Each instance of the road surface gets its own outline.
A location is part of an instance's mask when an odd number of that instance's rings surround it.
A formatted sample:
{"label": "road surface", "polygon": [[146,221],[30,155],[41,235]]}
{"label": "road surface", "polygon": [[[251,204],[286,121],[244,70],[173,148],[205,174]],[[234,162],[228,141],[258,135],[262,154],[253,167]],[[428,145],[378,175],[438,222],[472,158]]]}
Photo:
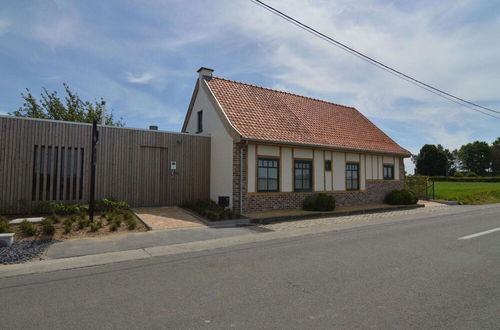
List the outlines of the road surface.
{"label": "road surface", "polygon": [[500,327],[500,229],[500,205],[493,207],[465,211],[459,214],[431,215],[423,219],[390,223],[238,246],[223,249],[153,258],[81,269],[0,279],[0,328],[5,329],[175,328],[184,329],[212,329],[245,328],[286,329],[383,328],[404,329],[408,328],[491,329]]}

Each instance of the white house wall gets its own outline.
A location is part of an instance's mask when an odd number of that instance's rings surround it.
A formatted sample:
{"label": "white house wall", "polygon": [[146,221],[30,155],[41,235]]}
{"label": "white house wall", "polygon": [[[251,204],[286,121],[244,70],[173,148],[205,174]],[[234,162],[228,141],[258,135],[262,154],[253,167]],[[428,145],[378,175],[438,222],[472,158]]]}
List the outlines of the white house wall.
{"label": "white house wall", "polygon": [[[248,193],[256,193],[256,164],[258,158],[267,156],[278,157],[280,161],[280,192],[293,192],[293,176],[294,172],[293,163],[293,159],[311,159],[313,162],[313,191],[319,192],[324,191],[329,192],[346,191],[346,179],[345,172],[346,162],[354,162],[359,163],[360,190],[366,190],[366,180],[383,180],[383,164],[394,164],[394,179],[399,181],[399,157],[369,154],[337,152],[329,150],[312,149],[249,144],[248,147],[248,175]],[[324,164],[325,160],[332,160],[332,171],[325,171]]]}
{"label": "white house wall", "polygon": [[[196,133],[197,129],[197,114],[199,110],[203,111],[203,131],[199,134],[211,137],[210,177],[210,199],[217,201],[219,196],[230,196],[230,207],[232,207],[232,199],[233,193],[232,189],[233,177],[233,140],[222,123],[214,107],[204,89],[200,85],[186,129],[187,133]],[[255,177],[251,179],[255,182]]]}
{"label": "white house wall", "polygon": [[293,178],[290,174],[293,170],[292,148],[287,148],[283,147],[281,150],[281,169],[280,173],[281,189],[282,192],[293,192]]}

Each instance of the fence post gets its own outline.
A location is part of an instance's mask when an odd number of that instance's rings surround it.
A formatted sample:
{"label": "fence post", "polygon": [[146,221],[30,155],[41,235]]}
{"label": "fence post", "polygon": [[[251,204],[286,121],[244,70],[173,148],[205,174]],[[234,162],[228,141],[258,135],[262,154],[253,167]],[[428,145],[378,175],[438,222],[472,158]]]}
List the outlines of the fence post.
{"label": "fence post", "polygon": [[91,222],[93,221],[95,205],[95,175],[97,158],[96,155],[96,146],[99,139],[99,132],[97,129],[97,121],[98,120],[94,119],[92,129],[92,139],[91,162],[91,174],[90,189],[89,212],[89,219]]}

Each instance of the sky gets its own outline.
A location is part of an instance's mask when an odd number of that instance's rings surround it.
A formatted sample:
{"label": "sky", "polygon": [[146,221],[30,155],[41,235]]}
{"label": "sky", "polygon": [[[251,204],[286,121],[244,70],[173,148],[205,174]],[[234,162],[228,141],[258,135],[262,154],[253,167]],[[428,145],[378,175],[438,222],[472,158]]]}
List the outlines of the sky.
{"label": "sky", "polygon": [[[62,0],[18,1],[0,0],[0,115],[17,109],[23,104],[20,95],[27,87],[37,96],[45,88],[62,92],[64,82],[83,98],[90,100],[104,98],[117,117],[122,117],[127,127],[146,128],[153,123],[166,131],[180,131],[197,76],[196,70],[202,66],[214,69],[217,76],[308,96],[355,107],[397,142],[416,154],[423,144],[441,144],[452,150],[477,139],[492,143],[500,134],[500,121],[451,103],[395,77],[329,44],[282,20],[248,0],[166,0],[80,1]],[[467,1],[298,0],[267,0],[267,3],[326,34],[384,63],[430,84],[474,102],[500,110],[500,43],[498,39],[500,28],[500,1]],[[406,160],[407,172],[413,172],[411,161]]]}

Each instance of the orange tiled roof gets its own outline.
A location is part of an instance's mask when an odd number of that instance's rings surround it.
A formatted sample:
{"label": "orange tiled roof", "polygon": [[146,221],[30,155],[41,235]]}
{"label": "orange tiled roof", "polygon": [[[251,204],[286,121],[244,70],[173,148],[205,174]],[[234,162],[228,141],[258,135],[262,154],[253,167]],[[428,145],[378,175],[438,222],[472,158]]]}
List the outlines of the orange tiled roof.
{"label": "orange tiled roof", "polygon": [[410,152],[397,144],[356,109],[320,100],[229,80],[216,77],[207,80],[208,85],[221,105],[224,112],[232,125],[237,129],[244,139],[263,140],[287,144],[297,144],[314,145],[342,149],[402,154],[410,156]]}

